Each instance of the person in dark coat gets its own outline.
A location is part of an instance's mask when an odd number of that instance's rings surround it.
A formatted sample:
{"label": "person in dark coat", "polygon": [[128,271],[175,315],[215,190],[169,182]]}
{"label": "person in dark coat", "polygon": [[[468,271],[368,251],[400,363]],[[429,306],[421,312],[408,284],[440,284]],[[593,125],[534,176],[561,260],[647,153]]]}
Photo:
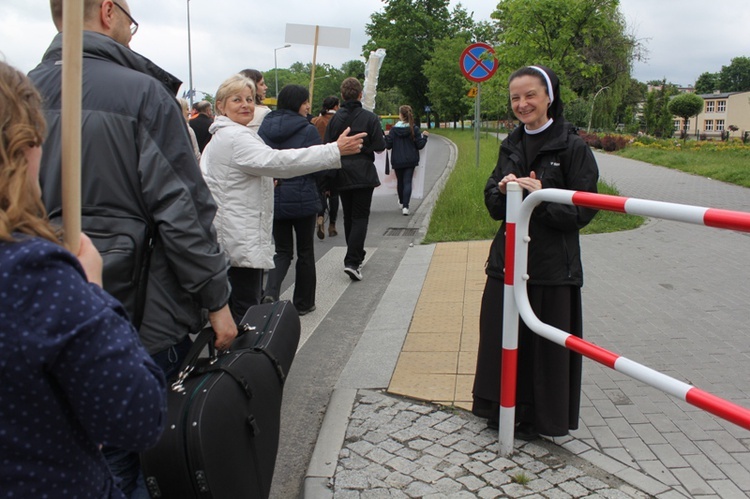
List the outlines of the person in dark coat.
{"label": "person in dark coat", "polygon": [[375,153],[385,150],[384,134],[378,116],[362,107],[360,100],[362,96],[362,85],[356,78],[350,77],[344,80],[341,86],[342,104],[329,123],[326,132],[324,142],[336,141],[347,127],[351,128],[350,134],[366,132],[361,153],[342,158],[342,167],[337,176],[337,185],[343,209],[345,235],[347,251],[344,261],[344,271],[352,280],[361,281],[363,277],[361,270],[366,255],[365,244],[372,200],[373,192],[380,182],[374,163]]}
{"label": "person in dark coat", "polygon": [[[591,150],[577,134],[576,128],[564,119],[557,75],[544,66],[528,66],[515,71],[509,78],[510,101],[514,114],[525,125],[514,130],[501,144],[498,162],[485,187],[485,204],[492,218],[504,221],[506,214],[506,191],[508,182],[516,182],[528,193],[544,188],[557,188],[593,192],[597,190],[598,168]],[[594,218],[596,210],[553,203],[543,203],[535,209],[530,221],[530,236],[527,290],[532,308],[540,320],[578,337],[582,337],[581,289],[583,278],[578,231]],[[520,320],[518,351],[518,370],[515,437],[530,440],[540,435],[563,436],[578,427],[582,362],[581,356],[537,335]],[[480,338],[473,395],[473,414],[488,419],[488,425],[496,428],[498,424],[502,339],[505,250],[505,221],[492,242],[486,266],[487,278],[480,312]]]}
{"label": "person in dark coat", "polygon": [[386,135],[386,148],[392,150],[390,161],[397,178],[397,191],[400,207],[404,216],[408,216],[412,189],[412,182],[414,171],[420,162],[419,150],[423,149],[426,144],[429,132],[421,132],[418,126],[414,124],[413,112],[411,106],[405,105],[399,107],[399,120]]}
{"label": "person in dark coat", "polygon": [[194,131],[200,152],[202,153],[212,136],[209,130],[210,126],[213,122],[213,116],[211,103],[205,100],[199,102],[194,106],[198,114],[188,122],[192,130]]}
{"label": "person in dark coat", "polygon": [[[323,179],[321,183],[321,201],[323,205],[323,210],[319,213],[316,225],[316,233],[319,239],[325,239],[324,227],[325,219],[325,211],[328,210],[329,217],[328,236],[332,237],[337,235],[336,223],[339,205],[339,195],[335,185],[337,171],[331,170]],[[328,96],[323,101],[321,110],[318,116],[314,117],[311,121],[318,131],[323,140],[325,137],[325,131],[329,122],[335,113],[339,108],[339,99],[335,96]]]}
{"label": "person in dark coat", "polygon": [[[217,207],[200,172],[175,94],[182,82],[128,47],[138,28],[127,1],[84,2],[82,97],[83,121],[81,127],[81,205],[83,230],[98,238],[104,257],[105,289],[119,299],[138,328],[140,340],[168,378],[177,372],[192,343],[190,334],[199,332],[206,323],[206,312],[215,332],[217,348],[226,349],[238,333],[228,305],[231,289],[227,274],[230,267],[213,225]],[[56,34],[39,65],[28,74],[42,95],[50,132],[44,144],[40,173],[43,202],[49,214],[60,213],[62,205],[61,151],[62,147],[61,83],[63,34]],[[128,495],[146,493],[137,453],[104,446],[112,472],[120,479],[119,487]],[[50,0],[53,23],[62,32],[63,0]],[[104,233],[96,220],[105,220],[108,227]],[[111,241],[116,241],[116,252]]]}
{"label": "person in dark coat", "polygon": [[[275,301],[279,299],[280,289],[294,256],[294,240],[296,237],[297,255],[294,295],[292,301],[301,316],[315,310],[316,276],[314,248],[314,233],[317,214],[322,208],[317,178],[320,173],[312,173],[278,181],[274,191],[274,209],[273,234],[275,245],[274,268],[269,271],[264,301]],[[267,114],[261,124],[258,133],[267,145],[275,149],[295,149],[321,144],[322,140],[315,126],[308,122],[306,117],[310,108],[308,88],[298,85],[286,85],[278,95],[277,109]]]}

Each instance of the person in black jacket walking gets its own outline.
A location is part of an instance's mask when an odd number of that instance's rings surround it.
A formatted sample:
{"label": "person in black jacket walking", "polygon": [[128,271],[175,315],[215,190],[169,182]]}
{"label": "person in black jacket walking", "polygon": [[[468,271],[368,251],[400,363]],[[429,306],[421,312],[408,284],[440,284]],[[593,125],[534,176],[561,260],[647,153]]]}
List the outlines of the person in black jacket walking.
{"label": "person in black jacket walking", "polygon": [[[317,214],[322,208],[317,179],[322,175],[316,172],[278,181],[274,191],[274,209],[273,232],[275,247],[274,268],[269,271],[263,301],[275,301],[279,299],[280,289],[294,256],[294,240],[296,236],[297,256],[293,303],[301,316],[315,310],[316,278],[314,247],[314,233]],[[267,114],[261,123],[258,134],[273,149],[295,149],[321,144],[321,138],[316,128],[306,118],[310,108],[308,88],[298,85],[286,85],[278,95],[277,109]]]}
{"label": "person in black jacket walking", "polygon": [[[515,71],[509,78],[509,94],[514,115],[525,125],[517,128],[502,142],[496,168],[488,180],[484,192],[486,207],[494,220],[504,220],[506,215],[506,190],[508,182],[516,182],[528,193],[544,188],[554,188],[597,192],[598,168],[591,150],[577,134],[575,127],[565,120],[559,90],[559,80],[551,70],[542,66],[528,66]],[[531,217],[527,290],[532,308],[541,321],[582,338],[581,289],[583,278],[578,231],[590,222],[596,214],[596,210],[553,203],[543,203],[537,207]],[[521,320],[519,330],[516,417],[516,437],[529,440],[540,435],[561,436],[578,427],[582,362],[581,356],[535,334]],[[504,221],[492,243],[486,267],[487,278],[480,313],[480,338],[473,395],[473,414],[488,419],[490,427],[497,427],[499,410],[502,337],[498,333],[503,320],[505,225]]]}
{"label": "person in black jacket walking", "polygon": [[331,120],[327,127],[324,142],[334,142],[348,126],[352,133],[367,132],[361,153],[342,158],[342,169],[338,172],[337,183],[343,210],[345,235],[347,250],[344,262],[344,272],[353,280],[359,281],[363,279],[361,269],[366,253],[364,249],[374,188],[381,184],[374,164],[375,153],[385,150],[385,141],[379,118],[373,113],[362,108],[360,100],[362,96],[362,85],[356,78],[350,77],[342,81],[341,92],[343,103]]}
{"label": "person in black jacket walking", "polygon": [[419,127],[414,124],[413,112],[411,107],[403,104],[399,109],[400,120],[386,133],[386,148],[392,150],[390,162],[397,178],[397,190],[400,208],[405,216],[409,215],[409,207],[412,190],[412,182],[414,171],[420,162],[419,150],[423,149],[426,144],[429,132],[420,132]]}

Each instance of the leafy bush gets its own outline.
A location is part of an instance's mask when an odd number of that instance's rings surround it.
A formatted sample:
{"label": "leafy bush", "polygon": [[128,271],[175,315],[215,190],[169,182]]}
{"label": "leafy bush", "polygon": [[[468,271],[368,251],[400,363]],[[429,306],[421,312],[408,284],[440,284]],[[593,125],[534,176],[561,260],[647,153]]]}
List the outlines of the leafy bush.
{"label": "leafy bush", "polygon": [[627,137],[620,135],[610,135],[608,134],[601,138],[601,143],[602,147],[605,151],[610,152],[616,151],[622,149],[627,146],[631,139]]}
{"label": "leafy bush", "polygon": [[601,141],[599,137],[595,134],[590,134],[583,131],[579,130],[578,134],[582,137],[584,141],[589,147],[597,149],[601,149],[602,147]]}
{"label": "leafy bush", "polygon": [[609,152],[620,150],[628,145],[632,141],[632,137],[627,135],[611,134],[590,134],[579,130],[579,134],[590,147],[597,149],[602,149]]}

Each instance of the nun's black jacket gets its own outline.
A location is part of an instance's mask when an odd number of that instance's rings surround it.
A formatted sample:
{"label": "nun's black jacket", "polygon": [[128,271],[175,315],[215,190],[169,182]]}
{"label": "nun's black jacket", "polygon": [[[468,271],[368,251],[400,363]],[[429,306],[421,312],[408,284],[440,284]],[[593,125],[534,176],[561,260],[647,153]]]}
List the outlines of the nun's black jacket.
{"label": "nun's black jacket", "polygon": [[[506,196],[499,191],[498,182],[505,176],[513,172],[518,178],[528,177],[533,170],[537,179],[541,179],[542,188],[557,188],[597,193],[598,168],[592,152],[570,123],[559,118],[544,133],[549,136],[528,170],[524,150],[521,141],[525,132],[522,126],[515,129],[501,144],[497,166],[488,180],[484,191],[485,205],[494,220],[504,220],[506,216]],[[588,224],[596,214],[596,210],[555,203],[544,202],[537,206],[531,217],[529,231],[530,238],[528,265],[529,283],[537,285],[583,285],[583,274],[580,253],[579,230]],[[505,220],[494,238],[486,266],[486,275],[504,279],[505,246]]]}

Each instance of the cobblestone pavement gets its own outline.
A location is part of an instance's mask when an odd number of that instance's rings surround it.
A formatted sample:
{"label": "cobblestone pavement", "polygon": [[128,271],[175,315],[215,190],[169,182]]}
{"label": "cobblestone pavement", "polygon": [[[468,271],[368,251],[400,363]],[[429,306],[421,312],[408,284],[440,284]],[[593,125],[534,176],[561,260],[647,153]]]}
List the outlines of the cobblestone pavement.
{"label": "cobblestone pavement", "polygon": [[334,498],[404,498],[413,497],[436,498],[495,498],[499,497],[524,498],[642,498],[651,497],[547,440],[528,442],[516,440],[514,453],[508,458],[498,457],[497,436],[483,421],[462,410],[420,403],[370,390],[360,390],[355,402],[332,486]]}

